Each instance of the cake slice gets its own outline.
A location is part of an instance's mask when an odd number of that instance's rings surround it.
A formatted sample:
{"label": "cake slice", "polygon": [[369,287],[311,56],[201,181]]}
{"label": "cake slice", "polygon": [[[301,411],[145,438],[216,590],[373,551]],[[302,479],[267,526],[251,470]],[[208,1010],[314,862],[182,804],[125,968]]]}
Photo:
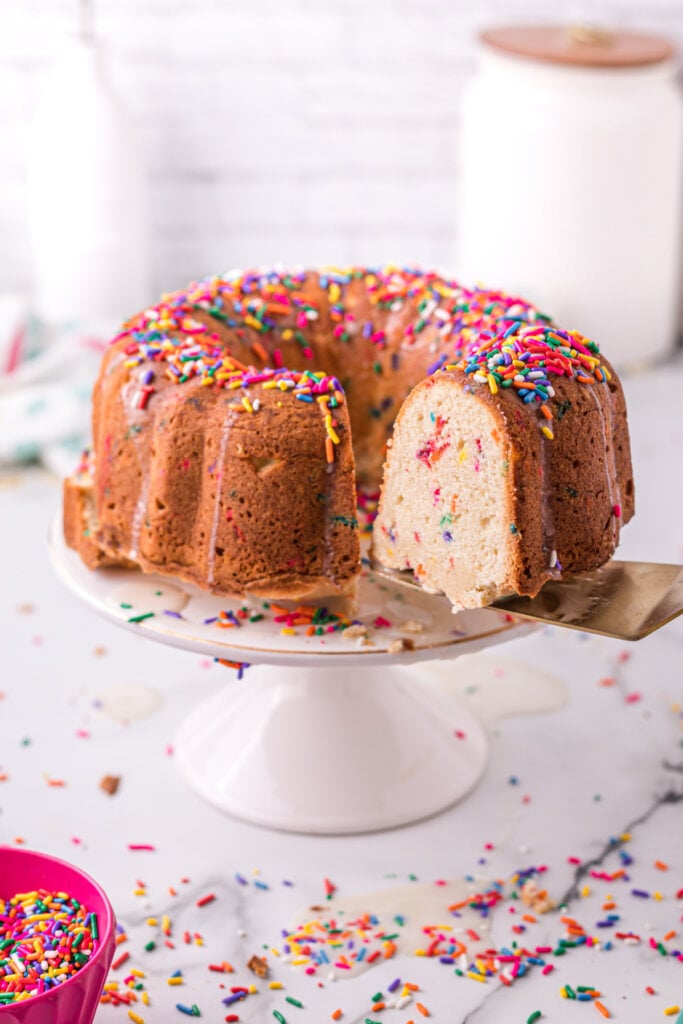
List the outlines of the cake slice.
{"label": "cake slice", "polygon": [[[621,524],[633,515],[633,492],[625,408],[621,387],[610,369],[577,339],[563,340],[555,359],[559,372],[550,379],[549,362],[520,360],[525,351],[534,351],[521,335],[508,365],[499,359],[502,346],[474,352],[423,381],[411,393],[400,411],[388,452],[379,509],[373,535],[373,559],[388,568],[411,571],[426,590],[445,593],[456,609],[484,606],[507,594],[535,595],[547,580],[595,568],[609,560],[618,542]],[[537,393],[535,381],[546,381]],[[541,350],[537,333],[532,343]]]}
{"label": "cake slice", "polygon": [[125,557],[110,554],[104,548],[101,541],[94,496],[93,481],[90,455],[86,452],[77,471],[63,482],[63,527],[65,540],[68,546],[78,552],[85,565],[90,569],[118,566],[131,569],[136,565]]}

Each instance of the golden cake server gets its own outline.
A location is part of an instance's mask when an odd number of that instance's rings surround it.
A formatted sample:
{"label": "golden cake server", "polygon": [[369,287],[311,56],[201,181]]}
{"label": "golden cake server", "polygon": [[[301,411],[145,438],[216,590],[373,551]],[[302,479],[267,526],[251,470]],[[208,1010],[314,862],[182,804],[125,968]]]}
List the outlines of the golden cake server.
{"label": "golden cake server", "polygon": [[[611,560],[599,569],[577,574],[562,581],[548,581],[536,597],[507,596],[492,603],[491,607],[531,620],[624,640],[640,640],[683,613],[683,566],[660,563]],[[391,582],[425,592],[410,570],[403,571],[387,569],[371,560],[371,571]]]}

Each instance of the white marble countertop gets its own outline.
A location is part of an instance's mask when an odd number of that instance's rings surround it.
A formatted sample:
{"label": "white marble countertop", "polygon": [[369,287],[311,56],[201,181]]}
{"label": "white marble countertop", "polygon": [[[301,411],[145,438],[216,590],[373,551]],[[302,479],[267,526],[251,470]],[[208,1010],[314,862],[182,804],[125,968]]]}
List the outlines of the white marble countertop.
{"label": "white marble countertop", "polygon": [[[683,927],[683,776],[683,619],[635,646],[549,629],[451,664],[447,671],[473,706],[498,690],[509,716],[490,723],[492,752],[483,780],[465,800],[440,815],[412,826],[365,836],[318,837],[272,832],[231,819],[201,801],[182,781],[173,760],[173,738],[188,712],[223,686],[250,685],[204,657],[145,642],[98,618],[65,590],[50,568],[44,538],[59,497],[56,481],[36,469],[7,472],[0,478],[0,842],[45,850],[83,866],[105,886],[127,938],[119,948],[131,957],[112,974],[125,994],[131,967],[144,972],[132,1010],[147,1023],[185,1019],[175,1004],[196,1005],[206,1021],[269,1021],[277,1010],[289,1024],[321,1023],[341,1008],[343,1022],[422,1021],[418,999],[433,1020],[454,1024],[522,1023],[537,1009],[549,1023],[601,1019],[595,1008],[560,996],[562,986],[596,986],[612,1018],[633,1024],[678,1018],[663,1012],[683,1001]],[[602,946],[569,948],[564,956],[544,954],[552,973],[537,965],[510,986],[455,976],[456,965],[414,954],[414,942],[404,941],[391,961],[380,955],[365,973],[329,980],[327,968],[312,977],[282,961],[283,929],[315,917],[309,906],[399,913],[398,896],[379,897],[382,890],[413,886],[407,914],[412,925],[452,924],[445,888],[441,919],[433,919],[438,882],[470,879],[475,892],[501,880],[505,899],[490,913],[487,946],[556,947],[566,933],[558,908],[524,923],[525,907],[512,897],[514,872],[545,867],[535,878]],[[683,367],[678,366],[627,379],[639,511],[624,535],[620,557],[676,562],[683,553],[683,426],[680,419]],[[538,682],[535,714],[515,713],[520,670]],[[395,1001],[406,981],[420,988],[402,1009],[371,1010],[375,993]],[[264,982],[245,967],[253,953],[267,956],[271,972]],[[255,984],[258,991],[230,1007],[222,1005],[231,987]],[[126,1006],[102,1005],[97,1024],[128,1019]],[[119,792],[108,797],[98,785],[104,775],[121,776]],[[315,769],[301,749],[301,786]],[[211,972],[207,966],[228,961],[234,973]],[[169,987],[167,978],[181,970],[184,984]],[[171,921],[170,939],[159,928],[165,914]],[[597,927],[611,913],[620,916],[611,927]],[[386,989],[398,977],[402,985],[391,995]],[[337,890],[326,899],[326,878]]]}

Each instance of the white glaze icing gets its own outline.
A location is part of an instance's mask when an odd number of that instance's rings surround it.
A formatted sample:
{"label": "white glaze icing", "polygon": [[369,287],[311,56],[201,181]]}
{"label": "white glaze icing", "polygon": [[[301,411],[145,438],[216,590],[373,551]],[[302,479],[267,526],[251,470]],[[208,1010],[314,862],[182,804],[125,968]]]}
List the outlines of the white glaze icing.
{"label": "white glaze icing", "polygon": [[[459,663],[457,673],[444,674],[449,691],[465,702],[470,709],[485,723],[492,723],[502,718],[533,715],[560,711],[569,701],[569,692],[566,683],[558,676],[527,663],[504,657],[497,658],[481,654],[464,656]],[[434,671],[430,665],[425,671]]]}
{"label": "white glaze icing", "polygon": [[[606,462],[606,480],[611,508],[621,503],[621,495],[619,486],[614,447],[611,399],[608,392],[608,403],[610,418],[610,431],[608,436],[606,423],[602,405],[593,387],[588,386],[588,391],[598,409],[606,455],[609,449],[609,458]],[[612,520],[612,529],[613,547],[616,547],[619,531],[619,521],[614,514]]]}
{"label": "white glaze icing", "polygon": [[220,516],[221,499],[227,446],[235,415],[232,411],[228,409],[221,431],[219,452],[216,463],[217,469],[215,474],[216,486],[211,532],[208,551],[207,564],[207,580],[210,586],[214,581],[215,557],[215,549]]}
{"label": "white glaze icing", "polygon": [[[325,517],[324,540],[324,551],[322,576],[336,584],[336,576],[332,568],[332,562],[334,555],[334,546],[331,536],[332,521],[331,510],[332,497],[331,488],[332,474],[335,468],[335,462],[326,465],[325,488]],[[319,407],[323,418],[322,422],[326,439],[328,435],[325,423],[325,417],[329,411],[326,403],[320,403]]]}
{"label": "white glaze icing", "polygon": [[128,557],[133,561],[138,561],[141,533],[149,496],[150,482],[148,463],[141,450],[140,435],[140,424],[144,417],[144,410],[139,409],[137,405],[143,378],[150,368],[146,367],[139,371],[136,377],[129,380],[122,390],[122,399],[128,424],[128,428],[132,435],[137,452],[142,477],[135,510],[131,525],[131,544]]}
{"label": "white glaze icing", "polygon": [[149,494],[149,474],[145,473],[139,493],[139,495],[131,527],[131,546],[129,554],[129,558],[133,561],[137,561],[139,553],[139,548],[141,532]]}
{"label": "white glaze icing", "polygon": [[127,722],[142,719],[154,713],[163,703],[163,697],[159,692],[148,687],[135,683],[128,684],[117,684],[104,691],[98,696],[96,705],[99,711],[106,717],[119,722]]}
{"label": "white glaze icing", "polygon": [[541,465],[541,517],[543,540],[543,545],[547,560],[547,568],[550,576],[559,576],[555,538],[556,534],[552,503],[550,472],[550,460],[548,456],[548,445],[555,442],[547,439],[542,435],[540,441]]}
{"label": "white glaze icing", "polygon": [[434,620],[432,613],[425,607],[408,601],[394,600],[389,600],[386,604],[386,609],[393,616],[399,617],[404,620],[414,620],[426,627],[431,626]]}
{"label": "white glaze icing", "polygon": [[166,583],[161,583],[149,578],[140,578],[136,575],[130,574],[131,578],[113,588],[106,598],[108,604],[120,609],[125,606],[124,610],[129,618],[149,612],[159,614],[167,611],[180,612],[185,607],[189,599],[188,595],[182,588]]}

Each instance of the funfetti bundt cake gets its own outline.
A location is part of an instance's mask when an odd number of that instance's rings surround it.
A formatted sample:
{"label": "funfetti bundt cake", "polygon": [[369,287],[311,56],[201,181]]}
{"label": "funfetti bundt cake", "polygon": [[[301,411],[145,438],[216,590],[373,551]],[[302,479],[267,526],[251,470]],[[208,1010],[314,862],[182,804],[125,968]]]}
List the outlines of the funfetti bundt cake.
{"label": "funfetti bundt cake", "polygon": [[167,297],[128,322],[106,351],[93,397],[93,443],[91,457],[65,485],[65,537],[90,566],[119,564],[178,577],[216,593],[299,599],[353,594],[360,564],[355,482],[377,488],[395,418],[399,419],[386,466],[373,555],[389,567],[410,568],[432,589],[444,590],[457,606],[480,606],[504,591],[536,592],[548,577],[602,564],[614,551],[621,524],[633,514],[633,495],[624,402],[619,383],[593,343],[557,328],[525,301],[482,289],[468,290],[431,272],[388,268],[291,272],[258,271],[211,278]]}

